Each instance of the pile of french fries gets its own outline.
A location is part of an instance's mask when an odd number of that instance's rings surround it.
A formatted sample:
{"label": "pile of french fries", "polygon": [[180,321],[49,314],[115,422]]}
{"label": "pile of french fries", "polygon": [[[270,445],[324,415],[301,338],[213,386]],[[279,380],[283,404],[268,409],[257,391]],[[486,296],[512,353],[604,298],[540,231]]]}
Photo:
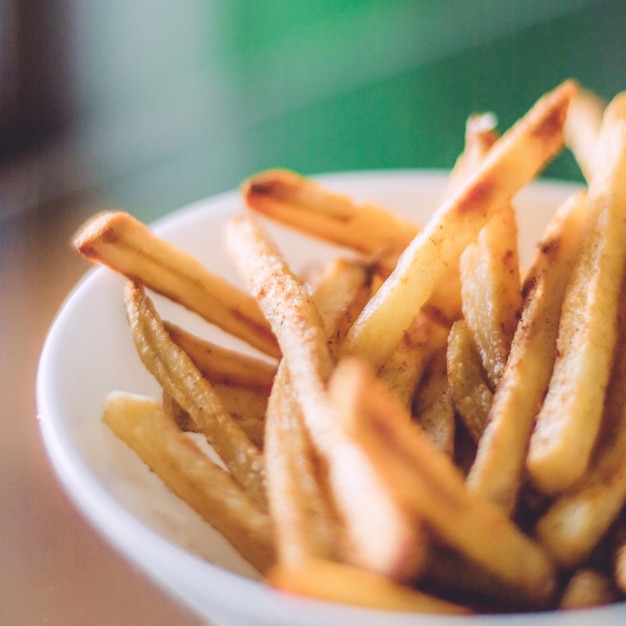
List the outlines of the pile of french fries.
{"label": "pile of french fries", "polygon": [[[501,135],[494,115],[473,115],[467,120],[464,150],[452,168],[442,203],[425,225],[414,224],[379,206],[357,203],[295,173],[281,170],[262,172],[245,182],[241,191],[246,210],[230,220],[226,247],[247,289],[234,286],[124,212],[100,214],[81,227],[73,241],[79,253],[128,277],[124,299],[131,335],[142,362],[160,384],[163,397],[153,398],[114,391],[106,398],[103,420],[171,489],[204,517],[277,589],[325,600],[390,610],[447,613],[532,611],[594,606],[624,600],[626,588],[626,92],[606,104],[571,80],[541,97],[519,121]],[[564,202],[550,219],[528,268],[520,265],[514,197],[563,149],[571,149],[588,183]],[[341,253],[327,265],[301,275],[294,273],[264,227],[265,218],[339,246]],[[228,350],[161,318],[149,292],[165,295],[251,347]],[[204,435],[218,458],[209,458],[188,434]]]}

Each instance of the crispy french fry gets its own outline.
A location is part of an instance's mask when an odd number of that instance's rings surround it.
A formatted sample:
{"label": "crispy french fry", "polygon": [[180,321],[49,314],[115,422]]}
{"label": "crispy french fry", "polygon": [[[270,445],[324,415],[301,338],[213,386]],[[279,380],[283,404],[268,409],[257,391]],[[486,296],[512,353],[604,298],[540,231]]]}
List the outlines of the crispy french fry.
{"label": "crispy french fry", "polygon": [[271,394],[267,415],[265,458],[267,471],[268,497],[272,519],[275,520],[275,535],[279,562],[292,564],[314,558],[327,558],[335,560],[341,558],[341,525],[324,484],[321,469],[308,434],[305,429],[301,411],[290,385],[289,373],[284,362],[279,366],[276,382]]}
{"label": "crispy french fry", "polygon": [[626,503],[626,403],[626,284],[622,289],[619,320],[619,329],[616,358],[606,396],[602,426],[590,465],[584,477],[572,488],[555,499],[545,514],[540,519],[535,529],[539,540],[560,564],[569,567],[579,566],[586,561],[616,519]]}
{"label": "crispy french fry", "polygon": [[[413,577],[421,566],[424,550],[422,530],[420,526],[409,521],[360,449],[341,429],[335,408],[326,394],[326,384],[335,366],[327,344],[323,321],[310,296],[290,271],[286,263],[263,229],[251,218],[243,216],[231,220],[227,234],[228,247],[242,276],[268,318],[280,344],[291,378],[291,385],[301,409],[304,422],[316,450],[326,464],[335,504],[346,529],[349,554],[346,558],[353,564],[399,579]],[[372,542],[372,536],[377,536],[380,541]]]}
{"label": "crispy french fry", "polygon": [[557,357],[545,400],[537,418],[536,428],[531,438],[527,462],[527,468],[532,482],[543,493],[556,494],[573,485],[585,473],[599,428],[616,336],[616,310],[626,258],[626,239],[623,235],[626,224],[626,177],[622,174],[626,168],[626,93],[617,96],[607,108],[598,142],[598,167],[590,185],[587,203],[587,218],[581,251],[565,293],[557,342]]}
{"label": "crispy french fry", "polygon": [[268,581],[275,587],[287,592],[337,603],[383,610],[440,614],[471,614],[470,609],[405,586],[399,585],[378,574],[346,565],[320,559],[312,559],[293,566],[278,564],[268,572]]}
{"label": "crispy french fry", "polygon": [[276,371],[276,363],[271,363],[236,351],[230,350],[196,336],[177,325],[164,320],[164,326],[174,343],[184,350],[204,376],[213,383],[255,390],[269,395]]}
{"label": "crispy french fry", "polygon": [[261,452],[249,439],[226,410],[216,392],[195,366],[189,357],[172,341],[151,301],[140,284],[133,281],[127,281],[125,292],[126,311],[136,349],[143,363],[157,380],[165,392],[172,396],[181,407],[190,414],[199,431],[203,433],[235,478],[259,505],[266,507],[264,466]]}
{"label": "crispy french fry", "polygon": [[478,171],[451,199],[443,203],[428,223],[412,241],[402,254],[395,269],[370,301],[351,329],[346,341],[344,353],[362,356],[377,367],[381,366],[410,324],[417,312],[429,298],[448,267],[457,261],[462,250],[475,239],[481,229],[495,213],[508,203],[516,192],[533,177],[562,146],[562,129],[568,105],[577,88],[573,82],[567,81],[555,90],[542,97],[521,120],[496,142]]}
{"label": "crispy french fry", "polygon": [[424,373],[429,360],[434,352],[446,343],[447,328],[429,315],[420,312],[415,318],[388,359],[379,371],[378,375],[405,406],[410,407],[412,403],[417,387]]}
{"label": "crispy french fry", "polygon": [[467,430],[474,442],[478,442],[483,433],[492,401],[492,393],[484,378],[481,360],[468,327],[464,320],[459,320],[453,324],[448,337],[447,360],[447,372],[452,400],[455,408]]}
{"label": "crispy french fry", "polygon": [[487,419],[487,427],[479,443],[476,458],[468,477],[468,487],[474,492],[501,506],[508,514],[514,511],[521,482],[528,445],[536,415],[540,408],[548,385],[553,366],[562,298],[572,266],[580,248],[585,211],[585,193],[581,192],[574,195],[561,205],[550,222],[538,246],[535,258],[525,280],[523,309],[503,376],[493,398]]}
{"label": "crispy french fry", "polygon": [[[241,429],[255,446],[262,450],[264,445],[265,413],[267,406],[267,398],[263,398],[262,412],[257,404],[261,404],[259,397],[245,390],[222,387],[218,385],[213,387],[226,409]],[[163,392],[163,405],[166,413],[172,417],[184,432],[201,432],[193,419],[168,393]]]}
{"label": "crispy french fry", "polygon": [[572,101],[569,108],[564,129],[564,140],[566,145],[572,152],[584,176],[589,183],[593,177],[593,173],[596,166],[596,144],[606,103],[593,93],[585,89],[579,89]]}
{"label": "crispy french fry", "polygon": [[173,491],[193,508],[210,524],[214,527],[253,565],[263,573],[275,562],[271,520],[225,471],[206,456],[166,415],[160,403],[153,399],[114,391],[106,399],[103,420],[119,438],[126,442],[139,456],[163,481]]}
{"label": "crispy french fry", "polygon": [[389,211],[371,204],[356,204],[349,197],[331,192],[315,181],[286,170],[270,170],[254,176],[242,184],[242,193],[248,207],[305,233],[361,252],[367,257],[376,256],[379,262],[384,264],[385,252],[395,256],[406,247],[418,230],[417,226],[396,216]]}
{"label": "crispy french fry", "polygon": [[460,552],[467,559],[496,576],[531,607],[546,607],[553,598],[556,582],[554,565],[541,547],[524,534],[495,506],[467,492],[463,477],[447,456],[436,449],[422,430],[406,416],[405,410],[388,392],[365,363],[353,357],[339,362],[330,383],[330,394],[339,409],[344,427],[363,449],[389,487],[405,508],[413,513],[416,519],[424,521],[438,541]]}
{"label": "crispy french fry", "polygon": [[279,356],[276,341],[257,305],[247,294],[211,272],[192,256],[156,235],[146,226],[125,212],[107,212],[96,216],[83,225],[74,237],[74,247],[89,260],[106,265],[115,271],[143,283],[151,289],[177,302],[221,328],[271,356]]}
{"label": "crispy french fry", "polygon": [[462,307],[465,321],[470,329],[480,356],[491,389],[495,390],[502,376],[517,323],[521,304],[521,287],[517,241],[517,228],[515,210],[507,203],[481,230],[476,242],[469,244],[461,256],[460,266]]}
{"label": "crispy french fry", "polygon": [[453,457],[456,426],[455,425],[455,412],[447,372],[446,351],[445,347],[435,351],[431,357],[425,374],[420,383],[413,403],[412,412],[415,417],[434,445],[449,456]]}
{"label": "crispy french fry", "polygon": [[[332,503],[319,461],[304,426],[302,412],[291,388],[289,374],[286,363],[282,361],[271,393],[267,415],[265,459],[270,510],[275,521],[277,549],[280,563],[293,563],[312,558],[341,559],[343,547],[342,526]],[[368,267],[360,261],[339,259],[330,263],[321,274],[313,296],[326,332],[330,350],[340,341],[369,296],[371,274]]]}
{"label": "crispy french fry", "polygon": [[370,266],[358,260],[340,258],[331,262],[324,270],[313,294],[313,299],[317,307],[324,325],[331,353],[335,353],[354,321],[365,305],[370,296],[371,290],[372,272]]}

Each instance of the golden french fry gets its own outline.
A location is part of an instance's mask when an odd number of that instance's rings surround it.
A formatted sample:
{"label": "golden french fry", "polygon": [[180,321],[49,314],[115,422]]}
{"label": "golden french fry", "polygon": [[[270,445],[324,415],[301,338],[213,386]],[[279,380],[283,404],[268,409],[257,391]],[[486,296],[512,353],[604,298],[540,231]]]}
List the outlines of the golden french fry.
{"label": "golden french fry", "polygon": [[585,191],[575,194],[559,207],[538,244],[535,258],[525,280],[523,310],[514,337],[509,357],[500,383],[495,392],[488,415],[486,429],[479,443],[476,457],[468,477],[468,489],[501,506],[509,514],[514,511],[521,482],[528,445],[536,415],[540,408],[548,385],[555,357],[555,347],[563,295],[572,266],[580,248],[585,212]]}
{"label": "golden french fry", "polygon": [[212,273],[191,255],[156,235],[146,226],[125,212],[106,212],[98,215],[86,222],[74,237],[74,247],[89,260],[103,264],[131,279],[138,280],[151,289],[179,303],[219,327],[271,356],[279,356],[276,341],[257,305],[247,294],[220,277]]}
{"label": "golden french fry", "polygon": [[[252,218],[243,216],[232,220],[227,231],[228,247],[242,276],[268,318],[277,337],[291,378],[291,385],[300,407],[305,425],[315,448],[327,466],[328,478],[338,512],[346,528],[349,553],[346,558],[353,564],[396,578],[411,578],[421,568],[424,551],[422,529],[418,524],[412,523],[380,480],[376,471],[358,447],[342,430],[334,407],[327,395],[326,384],[334,368],[334,362],[327,344],[323,321],[311,297],[291,272],[283,258],[262,228]],[[375,535],[380,540],[371,541]]]}
{"label": "golden french fry", "polygon": [[267,576],[269,583],[282,591],[332,602],[383,610],[440,614],[467,614],[472,613],[469,608],[446,601],[421,591],[397,584],[378,574],[346,565],[320,559],[311,559],[293,566],[278,564],[271,569]]}
{"label": "golden french fry", "polygon": [[480,230],[496,212],[508,203],[516,192],[533,177],[562,146],[562,129],[568,105],[577,88],[573,82],[568,81],[540,99],[529,112],[495,143],[479,169],[450,200],[443,203],[402,254],[395,269],[370,301],[351,329],[346,340],[344,353],[362,356],[377,367],[381,366],[444,275],[447,267],[457,262],[463,249],[476,238]]}
{"label": "golden french fry", "polygon": [[468,327],[464,320],[459,320],[453,324],[448,335],[447,360],[447,372],[451,395],[454,406],[464,425],[474,442],[478,442],[483,433],[492,401],[492,393],[484,379],[481,360]]}
{"label": "golden french fry", "polygon": [[203,433],[235,478],[259,505],[266,507],[263,456],[225,409],[218,395],[189,358],[171,339],[151,301],[140,284],[128,280],[125,291],[125,303],[127,316],[137,351],[146,368],[152,373],[163,389],[191,416],[199,431]]}
{"label": "golden french fry", "polygon": [[585,89],[579,89],[570,105],[564,127],[564,142],[572,152],[586,180],[591,181],[596,165],[596,145],[606,103],[593,93]]}
{"label": "golden french fry", "polygon": [[378,372],[379,376],[402,403],[407,407],[411,407],[417,388],[425,372],[428,363],[434,352],[446,343],[448,328],[426,313],[419,313],[413,321],[388,359]]}
{"label": "golden french fry", "polygon": [[616,601],[619,595],[611,578],[608,574],[589,568],[581,568],[572,575],[564,589],[558,608],[562,610],[570,610],[602,606]]}
{"label": "golden french fry", "polygon": [[352,324],[370,297],[372,276],[371,267],[359,260],[339,258],[333,261],[324,269],[313,294],[313,299],[317,307],[324,325],[330,351],[334,353],[343,340]]}
{"label": "golden french fry", "polygon": [[177,325],[164,320],[164,326],[174,343],[184,350],[204,376],[214,384],[219,384],[259,391],[269,395],[276,372],[276,364],[253,357],[236,351],[230,350],[196,336]]}
{"label": "golden french fry", "polygon": [[521,304],[521,286],[517,240],[517,228],[515,210],[508,203],[481,229],[476,242],[469,244],[461,256],[460,267],[462,308],[465,321],[471,331],[492,391],[496,388],[502,376],[517,323]]}
{"label": "golden french fry", "polygon": [[621,518],[618,523],[618,530],[613,549],[612,561],[613,575],[616,587],[618,588],[622,595],[626,596],[626,519]]}
{"label": "golden french fry", "polygon": [[626,223],[626,178],[623,174],[626,168],[626,92],[615,97],[606,110],[598,142],[598,166],[589,188],[587,203],[587,218],[581,252],[565,292],[557,342],[557,357],[545,400],[537,418],[536,428],[531,438],[526,468],[534,485],[545,494],[555,494],[563,491],[579,480],[586,470],[599,427],[616,337],[616,312],[626,257],[626,239],[623,234]]}
{"label": "golden french fry", "polygon": [[267,415],[265,458],[266,462],[268,497],[271,515],[275,525],[275,533],[279,562],[292,564],[312,558],[329,558],[335,560],[341,557],[341,525],[326,489],[317,458],[304,424],[300,408],[290,386],[289,372],[284,361],[279,367],[276,381],[270,397]]}
{"label": "golden french fry", "polygon": [[615,361],[607,391],[601,429],[589,467],[583,478],[572,488],[555,499],[547,511],[539,520],[536,527],[536,534],[539,540],[560,564],[569,567],[579,566],[587,560],[608,530],[614,523],[626,503],[626,401],[626,283],[622,290],[619,311],[619,331]]}
{"label": "golden french fry", "polygon": [[405,508],[413,513],[415,519],[424,521],[438,542],[459,551],[467,559],[497,577],[530,606],[546,607],[553,598],[556,582],[554,565],[542,548],[519,530],[497,507],[467,492],[462,476],[449,458],[434,447],[419,426],[407,418],[406,410],[390,395],[365,362],[349,357],[339,363],[330,382],[330,394],[339,410],[345,429],[360,445],[382,478]]}
{"label": "golden french fry", "polygon": [[454,453],[454,446],[456,427],[454,405],[448,380],[447,368],[446,351],[445,347],[435,351],[431,357],[424,375],[417,390],[412,409],[413,414],[435,447],[452,457]]}
{"label": "golden french fry", "polygon": [[349,197],[331,192],[315,181],[286,170],[271,170],[254,175],[242,185],[242,193],[248,207],[294,228],[327,241],[351,248],[362,253],[367,257],[376,255],[379,262],[383,262],[381,251],[393,254],[403,250],[417,232],[417,226],[396,216],[391,212],[371,204],[357,204]]}
{"label": "golden french fry", "polygon": [[206,456],[177,426],[165,413],[160,403],[151,398],[113,391],[106,399],[103,420],[163,481],[169,488],[194,509],[238,550],[244,558],[263,573],[275,562],[272,524],[271,520],[232,478],[229,474]]}

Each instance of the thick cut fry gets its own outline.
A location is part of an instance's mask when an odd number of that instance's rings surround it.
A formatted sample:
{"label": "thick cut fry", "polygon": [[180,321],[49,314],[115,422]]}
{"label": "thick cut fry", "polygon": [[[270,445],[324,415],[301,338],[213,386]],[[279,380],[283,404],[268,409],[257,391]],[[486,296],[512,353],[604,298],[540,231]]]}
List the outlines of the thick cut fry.
{"label": "thick cut fry", "polygon": [[556,582],[554,565],[542,548],[519,530],[498,508],[467,491],[462,476],[447,456],[436,449],[421,429],[407,417],[404,409],[388,392],[365,363],[350,357],[339,363],[330,382],[330,394],[338,407],[346,430],[361,446],[396,497],[419,520],[424,520],[438,541],[460,552],[470,561],[498,577],[531,606],[546,607],[553,597]]}
{"label": "thick cut fry", "polygon": [[606,103],[594,94],[584,89],[579,89],[572,101],[569,108],[564,129],[564,142],[572,152],[586,180],[590,182],[597,164],[596,146]]}
{"label": "thick cut fry", "polygon": [[464,320],[459,320],[453,324],[448,337],[447,358],[447,372],[452,400],[455,408],[467,430],[474,442],[478,442],[483,433],[492,401],[492,393],[484,379],[481,360],[468,327]]}
{"label": "thick cut fry", "polygon": [[428,223],[412,241],[401,256],[395,269],[368,304],[348,335],[344,353],[362,356],[377,367],[381,366],[401,337],[418,311],[428,299],[449,266],[457,262],[462,251],[478,234],[481,228],[551,159],[562,146],[562,129],[569,102],[576,90],[576,85],[569,80],[539,100],[527,114],[496,142],[478,171],[451,199],[443,203]]}
{"label": "thick cut fry", "polygon": [[545,400],[537,419],[536,429],[531,439],[527,463],[528,472],[535,486],[545,494],[556,494],[573,485],[585,472],[598,431],[616,336],[616,311],[626,256],[626,175],[626,93],[617,96],[607,108],[598,143],[598,167],[589,189],[587,204],[587,218],[581,252],[565,292],[557,343],[557,357]]}
{"label": "thick cut fry", "polygon": [[354,321],[365,305],[371,294],[372,271],[369,265],[357,260],[340,258],[333,261],[325,268],[315,289],[313,299],[322,319],[327,336],[330,353],[335,353]]}
{"label": "thick cut fry", "polygon": [[434,352],[446,343],[447,327],[441,324],[435,319],[424,313],[420,313],[415,318],[388,359],[378,373],[379,376],[402,403],[407,407],[411,406],[417,387],[425,372],[429,360]]}
{"label": "thick cut fry", "polygon": [[447,372],[446,347],[436,350],[432,355],[413,402],[412,412],[415,417],[434,445],[451,457],[454,455],[455,428],[455,412]]}
{"label": "thick cut fry", "polygon": [[284,361],[279,367],[276,383],[271,393],[267,415],[265,458],[267,471],[268,497],[271,515],[275,525],[275,535],[279,563],[292,564],[312,558],[327,558],[335,560],[341,558],[341,525],[324,485],[321,469],[305,427],[299,405],[291,390],[288,370]]}
{"label": "thick cut fry", "polygon": [[602,427],[589,468],[582,480],[564,494],[558,497],[537,524],[536,533],[540,541],[559,563],[570,568],[584,563],[616,519],[626,503],[626,399],[626,290],[623,286],[620,303],[619,328],[616,358],[607,392]]}
{"label": "thick cut fry", "polygon": [[[264,443],[265,415],[267,408],[267,397],[262,398],[257,394],[246,389],[229,387],[221,385],[214,385],[213,387],[224,407],[255,446],[262,450]],[[191,416],[168,394],[164,392],[163,397],[164,408],[175,420],[182,430],[189,432],[201,432]]]}
{"label": "thick cut fry", "polygon": [[421,568],[424,551],[422,531],[399,507],[360,448],[342,431],[336,411],[326,393],[326,384],[335,366],[328,348],[322,319],[310,296],[289,270],[285,261],[259,225],[246,216],[231,220],[227,234],[229,249],[248,287],[258,300],[278,339],[291,377],[291,384],[300,407],[305,425],[316,450],[327,465],[328,477],[337,510],[346,528],[350,553],[347,558],[354,564],[396,578],[411,578]]}
{"label": "thick cut fry", "polygon": [[264,573],[275,561],[271,520],[225,471],[208,458],[165,414],[161,405],[154,399],[114,391],[106,398],[103,420],[163,481],[175,493],[193,508],[237,549],[245,559]]}
{"label": "thick cut fry", "polygon": [[378,574],[359,569],[351,566],[318,559],[313,559],[293,566],[279,564],[272,568],[268,574],[268,581],[275,587],[287,592],[328,601],[380,610],[412,612],[436,614],[466,614],[471,613],[470,609],[405,586],[401,586]]}
{"label": "thick cut fry", "polygon": [[210,271],[191,255],[156,235],[146,226],[125,212],[110,212],[98,215],[85,223],[74,237],[74,244],[77,250],[89,260],[103,264],[133,280],[138,280],[153,290],[184,306],[219,327],[271,356],[280,356],[276,342],[256,303],[244,292]]}
{"label": "thick cut fry", "polygon": [[258,391],[269,395],[276,371],[276,365],[260,359],[235,351],[227,349],[192,334],[176,325],[164,320],[165,328],[176,345],[186,352],[196,366],[208,380],[215,384],[229,385]]}
{"label": "thick cut fry", "polygon": [[537,414],[543,401],[553,367],[562,299],[570,272],[580,248],[585,211],[585,193],[581,191],[562,204],[549,224],[538,246],[535,258],[526,278],[524,290],[524,302],[520,322],[517,327],[503,377],[494,395],[487,419],[487,427],[479,443],[476,458],[468,477],[468,487],[474,492],[499,505],[510,514],[514,511],[521,482],[529,441]]}
{"label": "thick cut fry", "polygon": [[248,207],[305,233],[359,251],[367,257],[376,255],[379,262],[383,262],[384,253],[396,255],[405,248],[418,231],[418,227],[386,210],[371,204],[356,204],[348,197],[330,192],[314,181],[287,170],[271,170],[254,175],[242,185],[242,193]]}
{"label": "thick cut fry", "polygon": [[477,241],[469,245],[462,254],[460,264],[462,307],[464,318],[471,332],[492,390],[496,388],[502,376],[517,323],[521,304],[521,287],[517,241],[516,215],[512,206],[508,203],[480,231]]}
{"label": "thick cut fry", "polygon": [[263,458],[261,452],[249,439],[225,409],[218,395],[186,354],[172,341],[150,299],[141,285],[133,281],[127,281],[125,295],[126,312],[137,351],[143,363],[157,380],[165,392],[172,396],[181,407],[190,414],[199,431],[205,435],[209,443],[247,493],[262,506],[265,507],[265,482]]}

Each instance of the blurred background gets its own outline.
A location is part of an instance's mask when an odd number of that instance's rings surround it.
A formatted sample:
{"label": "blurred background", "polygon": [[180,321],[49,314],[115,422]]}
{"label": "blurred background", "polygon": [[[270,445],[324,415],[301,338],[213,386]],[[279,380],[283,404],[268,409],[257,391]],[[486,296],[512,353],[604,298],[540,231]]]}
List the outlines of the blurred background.
{"label": "blurred background", "polygon": [[[464,120],[474,111],[494,110],[505,129],[543,93],[570,76],[607,100],[626,87],[626,3],[622,0],[260,0],[0,0],[0,379],[2,431],[0,435],[0,624],[193,624],[197,623],[106,547],[75,512],[50,473],[35,422],[34,384],[37,361],[46,330],[67,292],[87,267],[69,250],[69,236],[84,218],[102,208],[121,207],[145,220],[154,219],[185,204],[234,187],[257,170],[281,165],[305,173],[381,168],[443,168],[451,166],[462,147]],[[546,176],[579,180],[581,175],[567,152],[547,168]]]}

